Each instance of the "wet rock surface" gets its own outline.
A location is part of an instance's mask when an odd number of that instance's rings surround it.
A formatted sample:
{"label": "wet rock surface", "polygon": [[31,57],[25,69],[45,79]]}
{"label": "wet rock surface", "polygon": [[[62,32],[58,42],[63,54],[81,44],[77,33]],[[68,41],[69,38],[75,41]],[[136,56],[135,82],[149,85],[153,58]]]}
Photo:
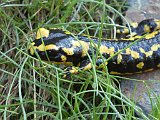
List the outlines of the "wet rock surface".
{"label": "wet rock surface", "polygon": [[145,19],[153,18],[160,19],[160,0],[128,0],[128,3],[130,6],[126,13],[126,18],[127,18],[132,21],[135,22],[139,22]]}
{"label": "wet rock surface", "polygon": [[[152,111],[152,107],[156,104],[157,99],[160,94],[160,70],[155,70],[155,71],[129,76],[130,80],[122,80],[121,83],[121,89],[124,94],[128,97],[136,102],[138,106],[140,106],[144,112],[144,113],[148,115]],[[126,18],[131,21],[135,22],[139,22],[145,19],[152,18],[160,19],[160,0],[128,0],[128,2],[130,6],[126,13]]]}
{"label": "wet rock surface", "polygon": [[157,70],[150,72],[136,75],[132,76],[130,76],[130,80],[122,80],[121,83],[121,89],[123,93],[124,94],[128,97],[132,99],[136,102],[138,106],[140,106],[145,113],[145,114],[149,114],[152,110],[152,106],[156,105],[156,102],[158,97],[160,93],[160,70]]}

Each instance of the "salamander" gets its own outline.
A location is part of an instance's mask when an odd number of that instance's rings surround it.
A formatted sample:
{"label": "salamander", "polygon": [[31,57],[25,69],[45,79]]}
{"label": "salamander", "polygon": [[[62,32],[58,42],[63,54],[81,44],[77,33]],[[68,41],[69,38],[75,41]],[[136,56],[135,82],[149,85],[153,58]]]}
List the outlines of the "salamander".
{"label": "salamander", "polygon": [[[116,31],[117,33],[121,35],[126,34],[128,38],[132,36],[136,36],[136,35],[140,36],[148,32],[152,32],[157,30],[160,29],[160,20],[156,19],[147,19],[140,22],[141,23],[134,22],[130,24],[130,28],[131,30],[128,29],[128,24],[127,26],[126,24],[127,28],[121,28]],[[131,34],[128,33],[132,32],[131,33]]]}
{"label": "salamander", "polygon": [[[129,75],[129,74],[145,72],[150,71],[156,68],[160,67],[160,29],[158,28],[160,25],[160,21],[150,20],[150,23],[146,22],[143,26],[147,26],[149,30],[145,29],[142,29],[142,32],[149,33],[143,36],[138,33],[134,31],[137,35],[128,38],[114,39],[107,39],[83,35],[74,34],[66,30],[62,29],[52,28],[54,29],[39,28],[37,32],[36,40],[32,42],[28,49],[30,55],[37,58],[39,56],[43,60],[48,61],[52,61],[56,64],[64,64],[69,65],[67,69],[68,74],[74,73],[78,73],[80,69],[81,70],[90,70],[94,65],[97,69],[104,70],[106,65],[110,74],[123,75]],[[91,60],[93,57],[95,60],[95,65]],[[134,29],[140,29],[138,26],[137,28]],[[143,25],[138,25],[141,26]]]}

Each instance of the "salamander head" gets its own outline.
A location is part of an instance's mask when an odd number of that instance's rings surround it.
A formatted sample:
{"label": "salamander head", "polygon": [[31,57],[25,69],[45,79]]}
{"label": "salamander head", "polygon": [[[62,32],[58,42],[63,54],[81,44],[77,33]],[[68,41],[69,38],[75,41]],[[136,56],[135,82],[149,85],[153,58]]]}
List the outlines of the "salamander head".
{"label": "salamander head", "polygon": [[39,56],[42,60],[46,60],[46,61],[50,60],[50,61],[62,63],[69,62],[75,62],[77,59],[77,57],[81,57],[82,55],[82,47],[72,35],[69,31],[67,31],[60,29],[52,29],[48,30],[44,28],[40,28],[37,33],[36,40],[34,40],[31,44],[28,49],[29,54],[32,56],[37,58]]}

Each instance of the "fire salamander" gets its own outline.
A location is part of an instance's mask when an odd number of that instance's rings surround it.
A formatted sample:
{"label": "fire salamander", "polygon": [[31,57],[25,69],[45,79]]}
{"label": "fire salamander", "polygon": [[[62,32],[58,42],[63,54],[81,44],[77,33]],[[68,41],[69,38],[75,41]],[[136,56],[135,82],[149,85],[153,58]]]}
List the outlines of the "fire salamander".
{"label": "fire salamander", "polygon": [[[128,28],[122,28],[117,30],[118,35],[119,34],[123,34],[121,35],[125,34],[129,36],[126,37],[136,36],[137,35],[139,36],[144,34],[148,32],[152,32],[157,30],[160,29],[159,23],[160,25],[159,20],[155,19],[147,19],[142,21],[138,24],[139,23],[131,23],[130,28],[131,28],[131,32],[133,32],[129,35],[128,35],[130,32]],[[128,26],[127,24],[126,26]]]}
{"label": "fire salamander", "polygon": [[[68,74],[72,73],[76,73],[80,70],[90,70],[93,66],[93,64],[89,58],[89,55],[92,60],[93,56],[96,59],[95,64],[95,68],[104,70],[104,65],[107,66],[109,74],[124,75],[129,75],[129,74],[145,72],[150,71],[156,68],[160,67],[160,20],[149,19],[151,20],[145,20],[130,29],[136,34],[133,37],[117,39],[100,39],[95,37],[89,36],[78,35],[62,29],[50,29],[40,28],[37,32],[36,40],[31,43],[28,50],[30,55],[37,58],[39,56],[43,60],[48,61],[52,61],[56,64],[64,64],[71,65],[67,69]],[[119,34],[129,33],[126,28],[118,30]],[[143,36],[141,35],[148,32],[150,32]]]}

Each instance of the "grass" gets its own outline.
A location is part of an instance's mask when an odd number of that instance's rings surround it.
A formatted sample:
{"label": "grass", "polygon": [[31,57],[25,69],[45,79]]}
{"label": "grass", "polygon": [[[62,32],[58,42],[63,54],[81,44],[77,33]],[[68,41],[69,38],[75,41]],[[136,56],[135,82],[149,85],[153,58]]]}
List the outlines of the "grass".
{"label": "grass", "polygon": [[[0,99],[0,119],[6,120],[9,119],[51,119],[104,119],[102,120],[111,119],[131,120],[137,118],[134,113],[134,111],[138,112],[143,119],[149,119],[134,102],[131,101],[121,93],[119,83],[116,76],[109,75],[105,72],[98,71],[94,68],[89,71],[82,71],[76,75],[72,75],[68,78],[64,79],[62,76],[63,70],[63,65],[62,68],[51,63],[35,59],[28,55],[27,48],[32,40],[33,41],[35,37],[35,33],[39,27],[57,27],[64,28],[75,33],[86,34],[101,37],[112,37],[116,35],[109,31],[115,29],[120,18],[124,19],[122,14],[124,8],[126,10],[125,1],[118,2],[114,0],[105,5],[105,2],[100,0],[95,1],[91,0],[69,0],[65,1],[61,0],[46,1],[32,0],[18,1],[14,0],[5,2],[4,0],[1,3],[0,12],[1,16],[0,21],[1,40],[0,42],[1,46],[0,57]],[[91,58],[93,66],[95,59]],[[152,113],[156,115],[156,112]]]}

